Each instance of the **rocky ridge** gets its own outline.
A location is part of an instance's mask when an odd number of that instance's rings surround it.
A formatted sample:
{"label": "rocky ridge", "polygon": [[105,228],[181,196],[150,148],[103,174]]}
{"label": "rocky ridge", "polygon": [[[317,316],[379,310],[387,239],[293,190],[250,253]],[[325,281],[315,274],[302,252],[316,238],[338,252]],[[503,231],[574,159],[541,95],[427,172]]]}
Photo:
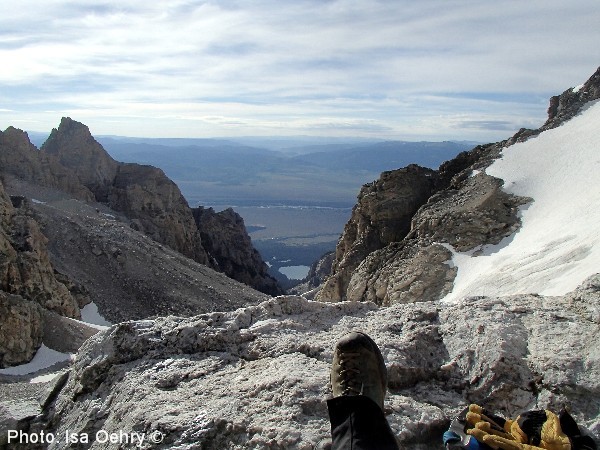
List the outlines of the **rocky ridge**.
{"label": "rocky ridge", "polygon": [[[72,195],[77,199],[89,202],[98,202],[123,215],[133,228],[146,234],[156,241],[172,248],[193,260],[217,270],[228,265],[224,262],[216,263],[223,255],[208,255],[202,243],[201,233],[205,235],[213,248],[226,246],[215,236],[211,236],[209,230],[199,230],[188,205],[179,189],[160,169],[150,166],[120,163],[114,160],[92,136],[87,126],[68,118],[63,118],[58,128],[54,129],[39,151],[30,143],[25,132],[11,128],[0,135],[0,160],[2,164],[2,175],[61,190]],[[252,283],[253,287],[268,293],[279,293],[277,283],[263,271],[260,255],[256,254],[251,262],[231,273],[238,281]],[[245,230],[236,230],[236,236],[246,235],[228,254],[236,261],[241,260],[245,254],[255,252]],[[221,231],[218,237],[225,240],[233,239]],[[235,222],[225,228],[234,230],[237,226]]]}
{"label": "rocky ridge", "polygon": [[[0,338],[0,368],[30,361],[43,342],[53,350],[75,352],[83,340],[70,338],[65,345],[56,335],[71,336],[68,331],[71,324],[57,319],[53,332],[47,325],[51,311],[65,317],[80,319],[80,308],[93,301],[105,317],[114,322],[174,313],[191,315],[218,309],[228,310],[263,300],[265,296],[212,271],[191,211],[176,185],[160,170],[153,167],[116,163],[94,139],[86,126],[65,117],[40,151],[31,144],[26,133],[11,127],[0,134],[0,175],[4,183],[0,184],[0,300],[2,332]],[[278,293],[275,281],[261,271],[260,257],[253,248],[242,224],[227,215],[222,222],[223,228],[210,241],[217,247],[219,240],[228,240],[226,220],[231,218],[235,227],[236,244],[223,259],[254,251],[254,257],[234,275],[271,293]],[[88,329],[81,323],[82,334],[89,336]],[[9,198],[4,187],[14,196]],[[243,276],[251,271],[253,277]],[[258,268],[254,273],[252,263]]]}
{"label": "rocky ridge", "polygon": [[[442,299],[449,291],[457,271],[446,262],[452,258],[449,249],[440,243],[452,245],[456,251],[475,251],[486,244],[496,244],[516,231],[520,225],[518,208],[532,200],[511,195],[502,190],[502,181],[483,172],[500,154],[503,148],[558,126],[576,115],[589,102],[600,98],[600,69],[579,89],[569,89],[559,96],[551,97],[547,122],[537,130],[522,129],[509,139],[498,143],[479,146],[442,165],[438,171],[426,172],[430,184],[429,191],[423,191],[414,180],[414,174],[427,169],[407,168],[384,173],[379,180],[363,187],[359,194],[357,204],[336,248],[336,257],[331,273],[316,297],[319,301],[372,301],[380,305]],[[391,221],[395,221],[393,229],[397,232],[386,239],[379,238],[380,229],[385,229]],[[390,197],[394,203],[401,201],[410,207],[406,209],[399,205],[390,203]],[[397,188],[403,185],[407,187],[401,191]]]}
{"label": "rocky ridge", "polygon": [[125,215],[132,221],[132,226],[156,240],[203,264],[208,264],[208,257],[201,243],[200,235],[187,203],[178,188],[160,169],[136,164],[126,164],[115,162],[93,137],[86,126],[69,118],[63,118],[58,129],[54,129],[45,143],[41,146],[41,153],[52,155],[63,165],[75,173],[82,184],[94,194],[94,199]]}

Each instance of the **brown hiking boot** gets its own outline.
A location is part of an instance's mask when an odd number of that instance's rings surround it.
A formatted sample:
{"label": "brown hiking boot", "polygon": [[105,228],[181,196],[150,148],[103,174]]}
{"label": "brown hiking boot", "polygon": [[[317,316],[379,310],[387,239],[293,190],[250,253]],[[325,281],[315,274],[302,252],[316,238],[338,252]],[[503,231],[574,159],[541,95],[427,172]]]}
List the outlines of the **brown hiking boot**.
{"label": "brown hiking boot", "polygon": [[379,349],[373,340],[363,332],[351,332],[339,340],[335,346],[330,376],[330,381],[334,397],[350,395],[364,395],[373,400],[382,410],[387,387],[387,372],[383,358]]}

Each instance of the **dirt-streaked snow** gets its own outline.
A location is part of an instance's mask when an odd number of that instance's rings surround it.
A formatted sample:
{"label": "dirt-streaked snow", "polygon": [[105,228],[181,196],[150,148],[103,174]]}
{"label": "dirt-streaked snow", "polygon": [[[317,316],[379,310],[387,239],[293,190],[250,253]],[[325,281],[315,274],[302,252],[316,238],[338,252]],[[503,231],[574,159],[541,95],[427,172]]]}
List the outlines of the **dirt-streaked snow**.
{"label": "dirt-streaked snow", "polygon": [[504,189],[513,194],[534,198],[533,202],[521,209],[522,227],[512,236],[504,239],[500,244],[483,247],[481,256],[472,256],[473,251],[464,253],[453,252],[453,264],[459,268],[452,292],[445,297],[443,301],[454,301],[467,296],[496,296],[529,293],[545,295],[562,295],[574,289],[591,275],[600,271],[600,100],[592,103],[580,114],[557,128],[546,131],[533,139],[505,148],[502,157],[486,169],[486,173],[504,180]]}
{"label": "dirt-streaked snow", "polygon": [[57,363],[71,359],[72,355],[67,353],[63,353],[50,349],[43,344],[30,362],[25,364],[0,370],[0,375],[24,375],[36,372],[49,367]]}

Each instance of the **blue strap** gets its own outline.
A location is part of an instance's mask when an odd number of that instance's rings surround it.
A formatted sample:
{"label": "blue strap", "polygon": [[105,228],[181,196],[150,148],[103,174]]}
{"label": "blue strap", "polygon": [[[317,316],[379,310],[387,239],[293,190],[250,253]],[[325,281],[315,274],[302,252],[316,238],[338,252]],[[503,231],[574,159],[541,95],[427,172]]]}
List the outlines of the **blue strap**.
{"label": "blue strap", "polygon": [[[468,436],[467,442],[462,445],[465,450],[492,450],[489,446],[480,442],[472,436]],[[447,443],[456,443],[461,442],[461,437],[456,433],[449,430],[444,433],[443,438],[443,443],[446,447]]]}

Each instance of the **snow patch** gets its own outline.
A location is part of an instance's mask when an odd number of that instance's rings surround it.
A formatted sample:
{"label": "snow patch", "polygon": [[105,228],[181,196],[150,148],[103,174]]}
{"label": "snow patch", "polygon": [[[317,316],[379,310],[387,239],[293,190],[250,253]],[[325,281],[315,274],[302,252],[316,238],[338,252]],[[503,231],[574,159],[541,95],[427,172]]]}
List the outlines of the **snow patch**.
{"label": "snow patch", "polygon": [[64,372],[54,372],[47,374],[38,376],[33,378],[29,380],[29,383],[35,384],[39,383],[43,383],[51,381],[57,376],[63,373]]}
{"label": "snow patch", "polygon": [[453,302],[467,296],[498,296],[531,293],[546,295],[563,295],[573,290],[591,275],[600,272],[600,198],[600,184],[598,175],[600,171],[600,136],[597,125],[600,121],[600,102],[595,101],[580,114],[557,128],[546,131],[528,141],[505,148],[501,157],[485,170],[487,174],[504,180],[504,190],[515,195],[530,197],[535,200],[520,210],[522,226],[517,232],[500,243],[460,253],[447,246],[453,253],[452,263],[458,268],[453,291],[444,298],[444,302]]}
{"label": "snow patch", "polygon": [[584,84],[580,84],[582,85],[577,86],[572,89],[572,92],[575,93],[579,92],[584,86]]}
{"label": "snow patch", "polygon": [[107,320],[99,313],[97,305],[93,301],[82,308],[81,311],[82,322],[84,322],[89,325],[94,326],[94,328],[103,329],[109,327],[113,324]]}
{"label": "snow patch", "polygon": [[66,353],[62,353],[51,349],[42,344],[42,345],[35,355],[33,359],[28,363],[4,369],[0,369],[0,375],[24,375],[36,372],[40,370],[48,368],[57,363],[70,360],[73,355]]}

